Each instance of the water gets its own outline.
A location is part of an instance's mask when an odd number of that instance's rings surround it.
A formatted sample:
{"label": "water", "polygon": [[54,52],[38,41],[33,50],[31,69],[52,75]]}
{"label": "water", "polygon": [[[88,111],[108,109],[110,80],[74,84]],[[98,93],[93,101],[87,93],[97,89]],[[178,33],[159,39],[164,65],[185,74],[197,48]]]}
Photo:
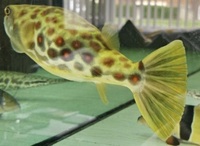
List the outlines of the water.
{"label": "water", "polygon": [[[76,145],[76,141],[81,145],[94,145],[98,144],[107,145],[129,145],[133,144],[141,145],[158,144],[165,145],[164,142],[158,140],[155,135],[153,139],[151,138],[152,134],[148,127],[138,126],[137,119],[139,112],[133,101],[132,93],[127,88],[111,85],[106,86],[107,94],[110,102],[106,105],[101,102],[97,91],[95,85],[91,83],[66,81],[61,83],[42,86],[31,88],[19,89],[9,89],[5,91],[15,98],[20,105],[20,109],[15,110],[3,113],[0,120],[0,136],[1,138],[0,145],[32,145],[44,141],[44,143],[49,141],[53,143],[71,135],[74,134],[73,136],[63,141],[63,145],[65,144]],[[41,68],[26,55],[17,53],[11,47],[9,39],[6,34],[2,23],[1,22],[0,27],[0,71],[23,72],[28,76],[33,75],[38,75],[48,77],[54,79],[59,77],[52,75]],[[200,66],[199,62],[200,52],[188,49],[187,50],[188,74],[189,78],[188,85],[189,90],[200,90],[199,82],[200,78]],[[139,61],[154,50],[145,48],[133,49],[121,48],[121,52],[134,61]],[[34,0],[28,1],[11,1],[2,0],[0,4],[2,11],[7,4],[38,4],[40,5],[49,4],[58,6],[62,6],[62,2],[50,1],[51,0],[41,1]],[[190,104],[195,104],[200,103],[200,100],[194,99],[188,94],[187,103]],[[98,121],[97,125],[88,128],[86,127],[94,123]],[[3,23],[3,17],[4,15],[1,10],[0,19]],[[113,114],[121,109],[125,109],[121,112],[114,115]],[[84,127],[86,131],[77,132]],[[99,120],[106,118],[105,122]],[[131,105],[134,105],[126,109],[124,108]],[[58,145],[62,145],[62,140],[61,143],[57,143]],[[144,130],[139,130],[138,128],[142,128]],[[92,140],[90,136],[94,136]],[[101,139],[97,139],[99,135]],[[134,114],[131,113],[132,110]],[[112,115],[111,117],[107,116]]]}

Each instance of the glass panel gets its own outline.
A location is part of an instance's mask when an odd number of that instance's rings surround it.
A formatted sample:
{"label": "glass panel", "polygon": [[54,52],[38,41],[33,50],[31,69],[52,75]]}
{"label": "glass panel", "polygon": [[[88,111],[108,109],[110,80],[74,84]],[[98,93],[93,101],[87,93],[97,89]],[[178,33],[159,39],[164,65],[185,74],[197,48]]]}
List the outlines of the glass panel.
{"label": "glass panel", "polygon": [[[0,125],[0,134],[1,140],[0,145],[12,145],[18,142],[23,145],[54,143],[79,131],[127,107],[135,103],[134,102],[132,92],[127,88],[115,85],[106,85],[106,93],[109,103],[105,105],[101,100],[97,90],[95,84],[90,82],[77,82],[64,80],[46,71],[38,65],[40,61],[36,63],[25,54],[20,53],[20,47],[15,44],[11,44],[11,40],[6,34],[3,24],[4,23],[0,23],[0,97],[1,114]],[[119,13],[119,5],[116,1],[108,2],[104,0],[89,0],[85,1],[75,0],[68,0],[66,3],[61,1],[51,0],[8,0],[1,0],[0,4],[1,10],[3,10],[8,4],[31,4],[44,5],[63,6],[79,14],[98,27],[101,27],[105,21],[106,10],[115,13],[113,12]],[[184,44],[186,47],[188,70],[188,76],[192,76],[200,71],[199,57],[200,53],[198,44],[199,40],[199,34],[192,31],[192,33],[180,33],[177,38],[183,40]],[[156,50],[144,45],[136,48],[128,48],[124,46],[120,47],[120,52],[134,62],[140,61],[146,56]],[[25,33],[26,39],[30,38],[32,26],[27,26]],[[106,18],[106,20],[116,22],[116,14],[110,14]],[[0,21],[2,22],[5,14],[0,10]],[[121,6],[121,17],[125,11],[126,6]],[[37,43],[41,43],[39,42],[46,38],[38,37]],[[111,11],[108,6],[104,5],[109,3],[113,6]],[[135,11],[131,6],[130,9],[131,13]],[[135,42],[138,42],[137,38],[133,38]],[[59,38],[58,44],[63,42]],[[131,36],[127,36],[127,39],[132,39]],[[193,90],[193,85],[188,87]],[[121,21],[117,26],[121,27]],[[55,55],[52,50],[51,56]],[[53,39],[48,42],[44,43],[51,43]],[[15,35],[14,39],[19,39]],[[93,12],[91,16],[89,11]],[[81,45],[76,43],[75,46]],[[133,7],[137,7],[135,3]],[[177,35],[175,31],[172,33]],[[89,55],[87,59],[91,59]],[[117,7],[114,7],[115,2]],[[125,20],[125,18],[120,18],[121,19]],[[189,41],[193,43],[188,43]],[[70,54],[65,54],[66,56]]]}

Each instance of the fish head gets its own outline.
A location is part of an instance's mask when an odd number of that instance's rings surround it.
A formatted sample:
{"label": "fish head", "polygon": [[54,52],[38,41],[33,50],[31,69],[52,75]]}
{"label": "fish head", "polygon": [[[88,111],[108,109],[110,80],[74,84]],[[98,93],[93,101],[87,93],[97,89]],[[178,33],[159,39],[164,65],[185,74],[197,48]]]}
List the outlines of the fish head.
{"label": "fish head", "polygon": [[24,53],[24,51],[23,49],[27,47],[29,44],[29,46],[31,45],[30,43],[34,35],[34,32],[32,28],[34,27],[34,25],[33,21],[29,21],[26,15],[26,14],[28,11],[28,9],[24,8],[25,7],[18,5],[20,6],[15,7],[15,5],[10,5],[6,7],[5,7],[4,11],[5,15],[4,20],[4,26],[5,30],[11,41],[11,44],[14,50],[19,53]]}

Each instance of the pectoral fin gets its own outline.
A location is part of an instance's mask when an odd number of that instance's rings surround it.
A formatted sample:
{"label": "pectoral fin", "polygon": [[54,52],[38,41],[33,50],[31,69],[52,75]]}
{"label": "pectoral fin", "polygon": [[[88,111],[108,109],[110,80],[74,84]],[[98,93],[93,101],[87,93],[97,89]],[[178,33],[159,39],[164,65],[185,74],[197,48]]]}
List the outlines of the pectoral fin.
{"label": "pectoral fin", "polygon": [[96,83],[96,86],[101,99],[101,100],[104,104],[108,104],[108,100],[105,92],[105,87],[103,83]]}
{"label": "pectoral fin", "polygon": [[21,51],[20,49],[14,42],[10,41],[11,43],[12,49],[18,53],[23,53],[22,49]]}
{"label": "pectoral fin", "polygon": [[2,90],[0,90],[0,113],[3,114],[1,113],[12,111],[20,108],[20,105],[19,104],[13,96],[6,92]]}

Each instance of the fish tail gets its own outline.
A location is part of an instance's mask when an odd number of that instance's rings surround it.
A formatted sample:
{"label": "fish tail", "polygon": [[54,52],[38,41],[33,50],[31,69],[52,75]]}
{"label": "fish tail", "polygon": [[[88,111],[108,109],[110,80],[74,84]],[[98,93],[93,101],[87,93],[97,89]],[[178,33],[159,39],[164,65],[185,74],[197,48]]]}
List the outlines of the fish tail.
{"label": "fish tail", "polygon": [[177,123],[179,123],[184,110],[186,93],[187,67],[186,62],[185,51],[182,41],[176,40],[167,45],[155,51],[138,63],[138,68],[143,71],[141,72],[142,79],[140,88],[135,91],[133,91],[134,97],[140,111],[146,122],[153,131],[157,134],[159,138],[165,141],[172,133]]}

